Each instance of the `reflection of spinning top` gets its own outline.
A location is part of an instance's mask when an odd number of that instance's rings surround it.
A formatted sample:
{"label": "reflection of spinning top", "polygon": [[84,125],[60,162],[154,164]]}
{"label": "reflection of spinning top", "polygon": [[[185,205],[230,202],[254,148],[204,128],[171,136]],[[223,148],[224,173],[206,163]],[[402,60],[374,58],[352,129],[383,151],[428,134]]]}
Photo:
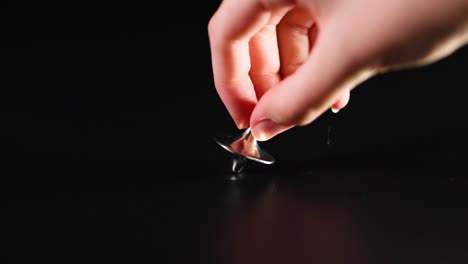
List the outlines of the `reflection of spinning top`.
{"label": "reflection of spinning top", "polygon": [[217,138],[216,142],[228,151],[236,155],[235,159],[233,161],[233,171],[236,173],[240,173],[243,169],[248,159],[261,163],[266,164],[271,164],[275,162],[274,157],[269,154],[261,149],[255,139],[252,135],[250,128],[247,128],[240,136],[234,137]]}

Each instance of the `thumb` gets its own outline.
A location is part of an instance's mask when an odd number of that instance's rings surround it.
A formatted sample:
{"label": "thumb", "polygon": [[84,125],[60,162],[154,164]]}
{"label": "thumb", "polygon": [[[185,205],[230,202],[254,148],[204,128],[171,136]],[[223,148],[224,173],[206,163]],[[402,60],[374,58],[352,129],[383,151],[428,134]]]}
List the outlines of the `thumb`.
{"label": "thumb", "polygon": [[362,56],[351,53],[346,42],[332,37],[324,37],[318,38],[307,60],[292,74],[267,91],[255,106],[250,119],[250,124],[254,137],[261,141],[267,140],[284,131],[295,126],[303,126],[310,123],[333,105],[344,92],[348,92],[360,83],[372,76],[373,71],[366,67]]}

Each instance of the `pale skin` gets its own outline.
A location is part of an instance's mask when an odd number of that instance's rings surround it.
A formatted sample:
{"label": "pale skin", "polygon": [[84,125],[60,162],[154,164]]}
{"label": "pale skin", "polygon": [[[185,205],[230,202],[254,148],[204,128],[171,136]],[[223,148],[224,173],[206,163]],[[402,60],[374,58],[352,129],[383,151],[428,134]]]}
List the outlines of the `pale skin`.
{"label": "pale skin", "polygon": [[224,0],[211,19],[208,27],[215,86],[220,97],[239,129],[250,127],[255,138],[261,141],[267,140],[293,127],[308,125],[330,108],[336,111],[345,107],[349,100],[351,90],[371,77],[391,70],[428,65],[447,56],[468,43],[468,0]]}

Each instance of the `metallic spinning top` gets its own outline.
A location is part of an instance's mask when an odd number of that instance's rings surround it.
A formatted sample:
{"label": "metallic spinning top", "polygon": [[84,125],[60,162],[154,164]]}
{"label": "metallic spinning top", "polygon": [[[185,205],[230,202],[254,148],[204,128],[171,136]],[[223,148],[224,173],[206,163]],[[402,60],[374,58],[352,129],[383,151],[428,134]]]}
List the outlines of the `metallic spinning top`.
{"label": "metallic spinning top", "polygon": [[236,137],[232,137],[216,138],[216,142],[225,149],[235,155],[235,157],[233,160],[233,172],[238,173],[242,171],[246,164],[248,159],[257,162],[265,164],[273,164],[275,161],[274,157],[268,153],[262,150],[255,139],[252,135],[250,127],[241,134],[241,135]]}

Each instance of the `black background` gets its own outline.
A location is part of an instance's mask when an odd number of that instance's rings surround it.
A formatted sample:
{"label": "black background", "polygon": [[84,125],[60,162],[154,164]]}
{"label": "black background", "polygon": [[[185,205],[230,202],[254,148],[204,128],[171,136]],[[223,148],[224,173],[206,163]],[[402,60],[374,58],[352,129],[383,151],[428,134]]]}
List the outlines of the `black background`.
{"label": "black background", "polygon": [[219,1],[183,1],[178,3],[132,2],[121,8],[111,4],[89,7],[38,7],[25,5],[0,10],[1,43],[0,146],[3,179],[17,179],[20,183],[2,185],[5,204],[1,213],[8,223],[4,225],[6,246],[4,255],[9,263],[24,263],[34,260],[62,263],[77,262],[109,262],[119,260],[136,263],[365,263],[415,263],[466,263],[467,235],[465,150],[468,146],[466,124],[468,49],[463,48],[445,59],[426,67],[390,73],[372,78],[352,91],[350,105],[336,115],[327,112],[310,125],[286,132],[261,145],[277,158],[277,163],[270,167],[253,165],[240,182],[230,182],[230,156],[213,142],[213,136],[239,134],[213,87],[207,30],[208,21]]}

